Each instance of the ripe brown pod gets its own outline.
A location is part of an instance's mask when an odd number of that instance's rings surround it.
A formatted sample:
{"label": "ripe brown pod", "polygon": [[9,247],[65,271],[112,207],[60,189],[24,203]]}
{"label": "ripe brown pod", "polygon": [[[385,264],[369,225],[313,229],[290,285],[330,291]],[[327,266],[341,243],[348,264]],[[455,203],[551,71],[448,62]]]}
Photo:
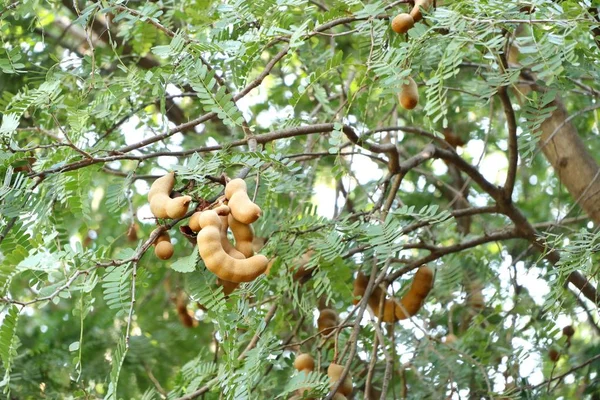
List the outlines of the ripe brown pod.
{"label": "ripe brown pod", "polygon": [[410,77],[408,77],[408,83],[402,85],[401,90],[399,96],[399,101],[401,105],[404,109],[411,110],[415,108],[418,104],[419,100],[419,96],[418,89],[416,82]]}
{"label": "ripe brown pod", "polygon": [[299,371],[307,370],[308,371],[313,371],[315,363],[314,364],[314,359],[311,355],[306,353],[302,353],[297,355],[294,361],[294,368]]}
{"label": "ripe brown pod", "polygon": [[227,183],[225,190],[225,195],[228,200],[228,204],[231,210],[231,213],[236,220],[244,224],[248,225],[256,221],[260,217],[261,213],[260,207],[251,201],[247,194],[247,187],[244,179],[234,179]]}
{"label": "ripe brown pod", "polygon": [[560,354],[556,349],[552,348],[551,348],[548,353],[548,355],[550,359],[552,362],[556,362],[558,361],[560,357]]}
{"label": "ripe brown pod", "polygon": [[[344,366],[333,363],[331,363],[328,368],[327,372],[330,382],[331,388],[338,381],[342,374],[344,369]],[[348,373],[344,381],[340,386],[337,392],[343,395],[347,396],[351,394],[353,390],[353,385],[351,375],[352,374]]]}
{"label": "ripe brown pod", "polygon": [[188,222],[188,225],[192,232],[198,232],[200,229],[198,219],[201,212],[195,212],[190,218]]}
{"label": "ripe brown pod", "polygon": [[194,319],[190,312],[187,308],[187,300],[184,295],[183,292],[179,292],[177,296],[176,303],[176,308],[178,316],[182,324],[187,327],[190,328],[197,326],[198,321]]}
{"label": "ripe brown pod", "polygon": [[239,288],[239,283],[231,282],[223,280],[219,278],[217,278],[217,282],[216,280],[217,285],[222,287],[223,292],[225,296],[229,296],[238,286]]}
{"label": "ripe brown pod", "polygon": [[150,204],[150,208],[153,215],[157,218],[170,218],[175,219],[182,218],[187,212],[189,205],[192,200],[190,196],[182,196],[172,199],[170,197],[170,193],[175,183],[174,172],[171,172],[155,180],[151,186],[148,196],[148,200]]}
{"label": "ripe brown pod", "polygon": [[132,223],[129,227],[126,234],[128,240],[134,242],[138,240],[138,236],[137,233],[139,230],[139,225],[136,223]]}
{"label": "ripe brown pod", "polygon": [[315,250],[309,249],[300,257],[294,260],[294,264],[297,266],[293,276],[294,281],[299,281],[301,284],[308,280],[314,271],[315,267],[306,268],[306,265],[310,262]]}
{"label": "ripe brown pod", "polygon": [[395,16],[392,21],[391,26],[393,31],[400,34],[405,33],[413,27],[415,22],[413,18],[410,14],[402,13]]}
{"label": "ripe brown pod", "polygon": [[570,338],[574,335],[575,331],[573,327],[574,326],[568,325],[564,327],[563,327],[562,331],[563,335],[568,336],[566,337]]}
{"label": "ripe brown pod", "polygon": [[336,311],[332,309],[322,309],[317,320],[318,330],[322,335],[327,335],[339,324],[338,319],[338,315]]}
{"label": "ripe brown pod", "polygon": [[246,258],[253,256],[254,252],[252,243],[254,236],[253,231],[250,225],[241,222],[234,218],[233,214],[229,214],[228,219],[228,223],[231,230],[235,239],[235,249],[242,253]]}
{"label": "ripe brown pod", "polygon": [[421,7],[426,10],[428,10],[431,6],[432,0],[415,0],[414,8],[411,10],[410,14],[414,21],[415,22],[419,22],[422,18],[422,14],[420,8]]}
{"label": "ripe brown pod", "polygon": [[[381,287],[377,286],[373,289],[371,296],[368,300],[368,304],[372,312],[384,322],[394,322],[411,317],[419,311],[433,284],[434,273],[432,269],[426,266],[422,266],[417,270],[410,288],[403,298],[399,302],[396,298],[388,299],[385,292]],[[360,271],[355,281],[353,295],[359,297],[364,295],[369,279]],[[354,301],[356,305],[360,301],[355,298]],[[380,314],[380,307],[384,308]]]}
{"label": "ripe brown pod", "polygon": [[229,225],[228,218],[230,214],[230,208],[226,205],[223,204],[213,209],[218,214],[221,221],[221,243],[226,253],[233,257],[237,259],[244,259],[247,257],[234,247],[229,240],[227,231],[228,233]]}
{"label": "ripe brown pod", "polygon": [[246,259],[236,259],[224,251],[221,239],[221,221],[219,215],[213,210],[202,211],[202,213],[199,218],[199,222],[201,229],[197,237],[198,250],[207,268],[221,279],[232,282],[249,282],[255,279],[260,275],[265,272],[268,264],[268,259],[262,255],[256,255]]}
{"label": "ripe brown pod", "polygon": [[155,255],[162,260],[166,260],[171,258],[174,253],[174,248],[170,241],[170,237],[168,232],[164,232],[156,239],[154,243],[155,249]]}
{"label": "ripe brown pod", "polygon": [[448,334],[445,338],[444,342],[449,345],[455,344],[458,339],[454,334]]}

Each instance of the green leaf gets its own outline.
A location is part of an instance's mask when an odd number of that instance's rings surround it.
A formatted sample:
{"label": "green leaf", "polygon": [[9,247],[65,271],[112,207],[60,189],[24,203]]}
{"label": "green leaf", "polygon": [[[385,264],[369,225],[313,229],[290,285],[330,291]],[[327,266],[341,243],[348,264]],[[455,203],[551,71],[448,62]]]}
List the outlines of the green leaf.
{"label": "green leaf", "polygon": [[181,257],[171,265],[171,268],[176,271],[182,273],[189,273],[195,271],[197,265],[199,260],[199,255],[197,251],[193,251],[190,255],[185,257]]}

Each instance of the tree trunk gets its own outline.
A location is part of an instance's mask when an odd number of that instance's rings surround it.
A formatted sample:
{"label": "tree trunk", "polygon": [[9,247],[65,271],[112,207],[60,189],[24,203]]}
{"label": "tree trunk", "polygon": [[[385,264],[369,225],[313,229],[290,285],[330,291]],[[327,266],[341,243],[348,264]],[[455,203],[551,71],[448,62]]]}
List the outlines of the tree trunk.
{"label": "tree trunk", "polygon": [[566,188],[574,199],[596,224],[600,224],[600,168],[588,151],[573,125],[568,119],[568,115],[562,102],[557,98],[551,105],[558,107],[547,120],[541,126],[542,134],[540,140],[540,145],[544,154],[555,170],[561,182]]}

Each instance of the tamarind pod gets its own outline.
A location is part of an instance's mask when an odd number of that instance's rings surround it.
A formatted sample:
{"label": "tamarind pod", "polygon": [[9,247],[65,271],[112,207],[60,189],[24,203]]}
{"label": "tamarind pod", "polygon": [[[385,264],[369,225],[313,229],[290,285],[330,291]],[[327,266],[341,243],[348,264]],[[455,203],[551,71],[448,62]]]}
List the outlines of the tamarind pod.
{"label": "tamarind pod", "polygon": [[[344,366],[332,363],[328,366],[327,374],[329,378],[331,386],[332,386],[338,381],[344,370]],[[353,386],[352,379],[350,373],[348,373],[344,381],[340,387],[339,387],[337,392],[345,396],[347,396],[351,394],[353,390]]]}
{"label": "tamarind pod", "polygon": [[337,322],[338,320],[338,314],[335,310],[327,308],[321,310],[319,315],[319,319],[329,319]]}
{"label": "tamarind pod", "polygon": [[329,334],[334,330],[337,325],[338,324],[334,321],[330,320],[320,320],[322,321],[318,321],[318,331],[321,335],[325,336]]}
{"label": "tamarind pod", "polygon": [[213,209],[219,216],[227,216],[229,215],[231,211],[229,206],[225,204],[221,204]]}
{"label": "tamarind pod", "polygon": [[313,254],[315,250],[309,249],[303,255],[298,258],[294,260],[294,264],[298,265],[294,273],[293,277],[294,281],[302,283],[306,282],[310,277],[315,270],[316,266],[312,266],[308,269],[306,266],[310,261]]}
{"label": "tamarind pod", "polygon": [[159,258],[163,260],[165,260],[169,259],[173,256],[174,252],[174,246],[169,242],[164,241],[166,242],[161,242],[155,245],[155,255]]}
{"label": "tamarind pod", "polygon": [[171,172],[161,177],[156,179],[151,186],[148,195],[148,201],[151,202],[155,194],[160,193],[164,194],[169,195],[174,186],[175,182],[174,172]]}
{"label": "tamarind pod", "polygon": [[[389,299],[385,298],[385,291],[380,288],[381,287],[376,287],[373,293],[368,302],[369,306],[374,314],[384,322],[388,322],[388,323],[397,321],[396,315],[396,311],[398,307],[398,303],[396,299]],[[384,299],[382,306],[380,302],[382,298]]]}
{"label": "tamarind pod", "polygon": [[420,9],[421,7],[425,10],[429,9],[431,5],[431,0],[415,0],[413,9],[410,12],[411,17],[413,18],[414,22],[419,22],[422,18],[422,13]]}
{"label": "tamarind pod", "polygon": [[413,18],[410,14],[405,13],[401,13],[394,17],[392,21],[391,26],[393,31],[400,34],[405,33],[413,27],[415,22]]}
{"label": "tamarind pod", "polygon": [[[376,316],[385,322],[396,322],[395,313],[396,304],[394,300],[386,299],[385,291],[377,285],[373,290],[371,295],[368,300],[369,307]],[[356,306],[360,300],[355,297],[362,297],[364,294],[368,285],[369,279],[361,272],[359,272],[354,282],[354,286],[353,293],[354,297],[353,302]],[[380,303],[383,297],[383,308],[382,315],[379,315]]]}
{"label": "tamarind pod", "polygon": [[347,400],[347,397],[339,393],[336,393],[332,398],[332,400]]}
{"label": "tamarind pod", "polygon": [[353,291],[353,304],[356,305],[361,301],[358,297],[362,297],[364,294],[368,285],[368,278],[360,271],[359,271],[356,278],[354,282]]}
{"label": "tamarind pod", "polygon": [[212,210],[202,211],[202,213],[199,218],[199,222],[201,229],[197,237],[198,250],[207,268],[221,279],[232,282],[250,282],[266,271],[268,260],[264,255],[256,255],[246,259],[236,259],[226,253],[222,246],[221,237],[221,222],[217,213]]}
{"label": "tamarind pod", "polygon": [[247,187],[244,180],[238,178],[230,181],[226,186],[225,191],[225,195],[228,200],[228,204],[231,210],[231,213],[236,220],[240,222],[248,225],[256,221],[260,217],[261,213],[260,207],[251,201],[247,194]]}
{"label": "tamarind pod", "polygon": [[337,326],[339,321],[337,312],[332,309],[322,309],[317,320],[318,331],[323,335],[327,335],[333,330],[333,328]]}
{"label": "tamarind pod", "polygon": [[[386,322],[395,322],[396,320],[395,314],[396,304],[394,300],[385,299],[385,291],[378,286],[376,286],[373,290],[371,295],[368,300],[369,307],[376,316]],[[360,299],[356,298],[364,296],[369,280],[362,272],[359,272],[354,282],[354,286],[353,293],[354,297],[353,302],[355,305],[359,303]],[[379,315],[380,305],[382,297],[384,298],[383,303],[383,310],[382,315]]]}
{"label": "tamarind pod", "polygon": [[230,210],[228,206],[223,205],[214,209],[219,215],[221,222],[221,240],[223,248],[227,254],[237,259],[245,259],[246,257],[243,253],[236,249],[231,243],[228,238],[227,232],[229,227],[228,218]]}
{"label": "tamarind pod", "polygon": [[434,271],[429,267],[424,265],[419,268],[415,274],[410,288],[407,294],[400,300],[400,306],[396,306],[395,315],[398,320],[405,319],[415,315],[421,308],[425,298],[429,293],[433,285]]}
{"label": "tamarind pod", "polygon": [[166,204],[166,211],[169,218],[174,219],[178,219],[184,217],[188,210],[190,202],[193,199],[189,196],[180,196],[182,197],[177,197],[169,200]]}
{"label": "tamarind pod", "polygon": [[567,336],[569,338],[573,336],[575,332],[575,330],[573,326],[572,325],[568,325],[564,327],[563,327],[562,331],[563,335]]}
{"label": "tamarind pod", "polygon": [[228,218],[230,214],[230,208],[226,205],[221,205],[213,210],[218,214],[221,221],[221,230],[220,228],[221,235],[221,239],[222,245],[226,253],[232,256],[232,257],[242,259],[246,257],[233,246],[229,240],[227,232],[229,227]]}
{"label": "tamarind pod", "polygon": [[408,83],[401,86],[401,90],[399,96],[399,101],[401,105],[404,109],[411,110],[415,108],[418,104],[419,100],[419,96],[418,89],[416,82],[410,77],[408,77]]}
{"label": "tamarind pod", "polygon": [[187,300],[184,296],[182,292],[178,292],[176,300],[176,310],[179,318],[183,325],[189,328],[191,328],[197,325],[197,321],[192,316],[187,308]]}
{"label": "tamarind pod", "polygon": [[189,313],[187,307],[183,306],[182,308],[178,307],[177,310],[178,315],[180,320],[183,325],[189,328],[191,328],[195,326],[197,322],[196,321]]}
{"label": "tamarind pod", "polygon": [[170,194],[175,182],[174,172],[170,172],[154,181],[148,193],[148,199],[152,213],[157,218],[170,218],[174,219],[183,217],[186,213],[192,198],[189,196],[183,196],[173,199],[170,198]]}
{"label": "tamarind pod", "polygon": [[428,295],[433,285],[434,271],[429,267],[424,265],[417,269],[411,285],[410,291],[415,293],[418,297],[424,298]]}
{"label": "tamarind pod", "polygon": [[[217,285],[223,287],[223,292],[225,296],[229,296],[238,286],[239,288],[239,283],[227,281],[217,277]],[[239,259],[245,259],[245,256],[234,248],[232,246],[228,254],[234,258]],[[230,244],[228,240],[226,240],[228,244]]]}
{"label": "tamarind pod", "polygon": [[198,218],[201,212],[195,212],[190,218],[188,224],[188,225],[193,232],[197,232],[200,231],[200,226],[198,220]]}
{"label": "tamarind pod", "polygon": [[231,213],[228,217],[228,223],[231,230],[235,239],[235,248],[240,252],[246,257],[250,257],[254,254],[252,242],[254,235],[251,226],[238,221]]}
{"label": "tamarind pod", "polygon": [[170,259],[174,253],[174,248],[170,241],[170,237],[168,232],[163,232],[155,241],[153,245],[156,247],[154,251],[156,256],[161,259],[164,260]]}
{"label": "tamarind pod", "polygon": [[168,218],[166,207],[168,201],[172,199],[166,194],[162,193],[155,193],[152,198],[150,202],[150,209],[153,215],[157,218],[163,219]]}
{"label": "tamarind pod", "polygon": [[395,311],[395,316],[396,320],[401,320],[409,318],[414,315],[419,311],[422,306],[423,302],[423,298],[419,297],[415,294],[409,291],[402,299],[399,304],[396,304]]}
{"label": "tamarind pod", "polygon": [[[429,266],[422,266],[416,272],[408,292],[401,300],[387,298],[385,290],[378,286],[375,287],[368,301],[368,304],[373,313],[384,322],[394,322],[411,317],[417,313],[422,306],[423,301],[430,291],[433,284],[434,272]],[[355,297],[364,295],[369,279],[360,271],[354,283],[353,293]],[[359,300],[353,299],[354,303],[357,304]],[[383,302],[381,312],[380,311],[381,302]]]}
{"label": "tamarind pod", "polygon": [[295,369],[299,371],[307,370],[308,371],[313,371],[314,369],[314,359],[310,354],[304,353],[302,353],[297,356],[296,357],[293,364]]}
{"label": "tamarind pod", "polygon": [[138,240],[138,236],[139,226],[137,223],[132,223],[129,227],[126,234],[128,240],[134,242]]}
{"label": "tamarind pod", "polygon": [[222,287],[224,295],[229,296],[238,286],[239,288],[239,283],[226,281],[220,278],[217,278],[217,282],[216,280],[217,285]]}
{"label": "tamarind pod", "polygon": [[167,194],[161,193],[155,193],[150,202],[150,208],[153,215],[157,218],[162,218],[160,219],[168,218],[175,219],[183,217],[187,212],[190,203],[192,199],[190,196],[183,196],[172,199]]}

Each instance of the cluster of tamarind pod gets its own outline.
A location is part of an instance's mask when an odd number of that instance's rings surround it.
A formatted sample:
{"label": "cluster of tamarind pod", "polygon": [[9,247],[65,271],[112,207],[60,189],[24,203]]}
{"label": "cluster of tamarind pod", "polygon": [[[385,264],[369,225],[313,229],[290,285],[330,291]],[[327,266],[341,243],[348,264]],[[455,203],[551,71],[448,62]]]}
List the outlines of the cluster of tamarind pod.
{"label": "cluster of tamarind pod", "polygon": [[[397,15],[392,19],[391,26],[393,31],[400,34],[408,32],[414,25],[414,24],[422,19],[422,10],[428,10],[432,4],[432,0],[415,0],[413,9],[408,13],[401,13]],[[419,101],[418,87],[412,77],[408,77],[408,82],[402,85],[398,96],[400,104],[404,109],[411,110],[417,106]]]}
{"label": "cluster of tamarind pod", "polygon": [[[294,361],[294,368],[300,372],[300,373],[308,375],[308,373],[314,371],[315,364],[314,359],[310,354],[302,353],[297,355]],[[349,372],[346,377],[334,395],[333,400],[346,400],[352,393],[354,388],[351,375]],[[330,383],[330,388],[333,388],[343,373],[344,367],[340,365],[331,362],[327,369],[327,373]],[[304,393],[309,390],[305,388],[302,388],[298,390],[296,395],[292,396],[289,400],[297,400],[303,398]]]}
{"label": "cluster of tamarind pod", "polygon": [[[175,183],[175,176],[174,172],[170,172],[154,181],[148,193],[148,198],[151,212],[156,218],[163,219],[167,218],[176,219],[184,217],[188,210],[192,198],[189,196],[182,196],[171,198],[171,193]],[[168,232],[164,232],[154,241],[155,255],[159,258],[165,260],[170,259],[174,253],[174,249]]]}
{"label": "cluster of tamarind pod", "polygon": [[[193,230],[199,229],[197,237],[198,251],[208,270],[216,275],[226,294],[236,288],[241,282],[251,282],[266,271],[269,261],[265,256],[260,254],[254,255],[253,242],[254,236],[251,224],[261,216],[261,208],[251,201],[247,194],[247,188],[243,179],[233,179],[225,186],[225,198],[224,203],[215,208],[198,212],[192,215],[189,226]],[[235,247],[228,239],[227,232],[230,227],[235,240]]]}
{"label": "cluster of tamarind pod", "polygon": [[[264,255],[254,255],[253,243],[254,235],[251,225],[261,216],[261,208],[249,199],[244,179],[233,179],[226,184],[224,197],[215,208],[196,212],[191,216],[188,224],[191,231],[197,233],[196,239],[199,253],[208,270],[217,276],[217,284],[223,287],[224,294],[228,295],[243,282],[250,282],[266,271],[269,260]],[[170,197],[175,181],[175,173],[171,172],[153,181],[148,196],[151,211],[156,218],[182,218],[186,215],[192,198],[188,196]],[[154,241],[155,255],[159,258],[165,260],[172,257],[174,250],[168,232],[164,232]],[[235,241],[235,247],[228,239],[229,228],[233,234]]]}

